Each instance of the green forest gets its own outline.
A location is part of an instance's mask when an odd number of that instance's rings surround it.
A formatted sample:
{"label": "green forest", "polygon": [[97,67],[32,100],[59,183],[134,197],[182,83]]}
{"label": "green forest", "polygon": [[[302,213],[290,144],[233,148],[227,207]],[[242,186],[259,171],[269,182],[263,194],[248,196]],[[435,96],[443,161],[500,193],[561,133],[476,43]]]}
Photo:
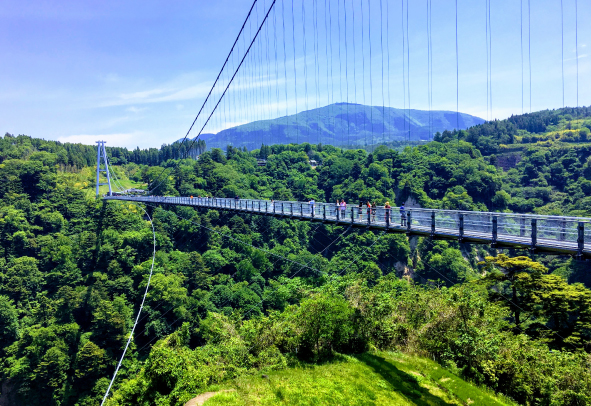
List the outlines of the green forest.
{"label": "green forest", "polygon": [[[426,357],[466,381],[524,405],[582,405],[591,404],[591,281],[588,263],[563,256],[535,255],[520,250],[498,250],[485,246],[361,230],[335,225],[183,207],[140,206],[127,202],[104,202],[94,197],[96,150],[91,146],[62,143],[7,134],[0,139],[0,321],[1,405],[95,405],[101,402],[137,315],[152,265],[154,226],[156,247],[153,276],[134,337],[115,382],[107,405],[181,405],[201,392],[227,381],[295,367],[313,369],[350,357],[370,363],[385,352]],[[437,133],[431,143],[403,148],[343,149],[321,144],[264,145],[253,152],[235,148],[211,149],[195,159],[180,159],[173,145],[151,150],[108,148],[113,171],[123,184],[155,189],[154,194],[302,200],[391,203],[398,205],[411,199],[423,207],[585,216],[591,215],[591,108],[544,111],[486,123],[463,131]]]}

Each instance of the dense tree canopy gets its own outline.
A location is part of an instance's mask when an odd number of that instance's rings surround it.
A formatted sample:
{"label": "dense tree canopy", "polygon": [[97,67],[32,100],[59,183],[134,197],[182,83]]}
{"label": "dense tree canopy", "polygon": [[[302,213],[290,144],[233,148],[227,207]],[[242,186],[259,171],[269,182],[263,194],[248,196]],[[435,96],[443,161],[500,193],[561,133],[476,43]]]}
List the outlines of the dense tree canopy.
{"label": "dense tree canopy", "polygon": [[[395,235],[292,220],[183,207],[169,208],[146,206],[156,231],[157,253],[152,281],[133,341],[116,383],[112,404],[182,404],[193,391],[253,369],[285,367],[291,363],[324,361],[337,352],[350,353],[375,348],[422,352],[443,365],[524,404],[582,404],[589,401],[591,382],[588,366],[591,337],[591,291],[577,280],[587,283],[585,265],[563,257],[538,257],[536,261],[513,252],[500,256],[486,247]],[[22,404],[96,404],[103,395],[141,303],[152,260],[152,229],[142,209],[131,203],[97,201],[93,198],[95,151],[90,147],[6,135],[0,139],[0,361],[8,398]],[[113,169],[124,182],[156,189],[156,194],[331,201],[390,203],[397,205],[412,199],[423,207],[591,215],[591,150],[584,142],[559,140],[568,130],[585,134],[587,110],[572,110],[570,121],[563,110],[485,124],[463,132],[439,134],[432,143],[395,150],[384,146],[363,150],[345,150],[325,145],[273,145],[249,152],[231,147],[202,152],[197,159],[181,159],[167,148],[142,152],[109,149]],[[519,145],[521,161],[503,170],[503,145]],[[523,141],[535,130],[539,137],[560,133],[544,146]]]}

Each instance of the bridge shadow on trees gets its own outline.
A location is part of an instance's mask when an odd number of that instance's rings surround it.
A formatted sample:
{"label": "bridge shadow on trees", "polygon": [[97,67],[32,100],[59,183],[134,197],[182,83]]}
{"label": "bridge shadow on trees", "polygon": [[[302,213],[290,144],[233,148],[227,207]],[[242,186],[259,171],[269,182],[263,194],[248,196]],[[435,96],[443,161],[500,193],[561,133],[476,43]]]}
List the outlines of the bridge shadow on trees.
{"label": "bridge shadow on trees", "polygon": [[432,394],[425,388],[419,385],[419,381],[416,376],[410,374],[399,369],[385,358],[368,353],[364,353],[356,356],[358,360],[364,363],[371,368],[392,386],[393,389],[403,395],[418,406],[447,405],[451,406],[452,404],[447,402],[439,397]]}

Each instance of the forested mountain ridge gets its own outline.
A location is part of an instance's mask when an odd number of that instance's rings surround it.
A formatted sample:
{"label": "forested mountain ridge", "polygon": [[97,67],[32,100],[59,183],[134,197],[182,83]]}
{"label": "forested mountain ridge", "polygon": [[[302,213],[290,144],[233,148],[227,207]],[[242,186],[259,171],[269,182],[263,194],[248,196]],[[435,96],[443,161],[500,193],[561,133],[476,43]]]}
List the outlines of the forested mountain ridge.
{"label": "forested mountain ridge", "polygon": [[549,110],[517,116],[504,120],[488,122],[457,133],[446,132],[436,135],[435,140],[444,143],[456,143],[460,140],[468,141],[481,152],[487,162],[498,167],[503,166],[508,169],[504,174],[503,187],[496,197],[497,207],[510,209],[517,212],[534,212],[542,214],[561,214],[591,216],[591,139],[588,139],[591,127],[591,107],[586,107]]}
{"label": "forested mountain ridge", "polygon": [[[574,281],[586,281],[586,265],[561,257],[514,258],[498,257],[486,247],[418,238],[413,248],[405,236],[368,232],[327,225],[180,207],[169,210],[147,206],[156,230],[157,254],[152,283],[133,343],[117,380],[110,404],[179,405],[212,385],[244,374],[324,361],[373,348],[423,354],[465,378],[506,395],[523,404],[581,405],[591,401],[591,374],[588,369],[591,338],[591,290]],[[5,136],[0,142],[0,358],[3,402],[10,405],[34,404],[65,405],[99,404],[118,359],[144,291],[151,263],[152,231],[141,210],[133,204],[97,202],[92,198],[94,171],[66,165],[60,155],[73,147],[30,138]],[[528,200],[518,182],[532,170],[518,164],[515,175],[503,171],[460,133],[450,132],[449,139],[398,152],[381,146],[372,151],[344,150],[326,145],[276,145],[249,152],[233,148],[212,150],[201,155],[199,160],[163,161],[162,167],[121,161],[113,169],[121,180],[153,184],[164,167],[171,167],[156,193],[164,195],[200,195],[333,200],[344,197],[350,205],[362,200],[401,202],[412,197],[426,207],[521,211]],[[588,163],[579,154],[574,161],[559,160],[554,168],[580,168],[583,179],[573,178],[571,190],[587,199],[589,192],[582,186]],[[566,193],[550,187],[548,199],[561,198],[557,211],[568,214],[582,209]],[[546,172],[545,162],[531,161],[539,176]],[[310,158],[322,163],[315,170],[310,166]],[[257,164],[260,157],[267,159],[264,167]]]}
{"label": "forested mountain ridge", "polygon": [[347,103],[338,103],[300,112],[296,114],[268,120],[260,120],[223,130],[215,134],[202,134],[200,138],[206,142],[209,148],[224,148],[228,145],[238,148],[257,149],[263,142],[268,145],[298,143],[327,144],[355,148],[359,148],[373,144],[386,144],[392,142],[408,140],[415,141],[430,141],[435,133],[457,128],[464,129],[485,122],[480,118],[463,113],[436,110],[432,111],[375,106]]}
{"label": "forested mountain ridge", "polygon": [[[37,157],[43,156],[43,152],[54,154],[51,158],[52,162],[58,165],[62,171],[76,171],[88,166],[96,165],[96,146],[74,143],[64,143],[57,141],[46,140],[22,135],[15,136],[6,132],[4,137],[0,138],[0,163],[8,159],[18,159],[33,156],[33,160]],[[197,140],[193,146],[188,142],[182,145],[162,145],[160,149],[155,148],[130,150],[120,147],[107,147],[110,161],[113,165],[120,165],[131,163],[146,165],[159,165],[171,159],[178,159],[182,157],[190,157],[194,159],[201,153],[205,151],[205,142]]]}

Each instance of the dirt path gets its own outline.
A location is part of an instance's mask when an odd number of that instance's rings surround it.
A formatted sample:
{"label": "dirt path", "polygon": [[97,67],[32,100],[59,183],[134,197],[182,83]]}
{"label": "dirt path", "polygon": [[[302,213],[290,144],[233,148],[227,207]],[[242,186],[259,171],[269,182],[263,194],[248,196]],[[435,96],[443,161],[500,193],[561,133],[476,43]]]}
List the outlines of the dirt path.
{"label": "dirt path", "polygon": [[219,393],[226,392],[231,392],[235,390],[220,390],[222,391],[212,392],[208,392],[201,394],[194,398],[188,401],[184,406],[200,406],[204,404],[208,399]]}

